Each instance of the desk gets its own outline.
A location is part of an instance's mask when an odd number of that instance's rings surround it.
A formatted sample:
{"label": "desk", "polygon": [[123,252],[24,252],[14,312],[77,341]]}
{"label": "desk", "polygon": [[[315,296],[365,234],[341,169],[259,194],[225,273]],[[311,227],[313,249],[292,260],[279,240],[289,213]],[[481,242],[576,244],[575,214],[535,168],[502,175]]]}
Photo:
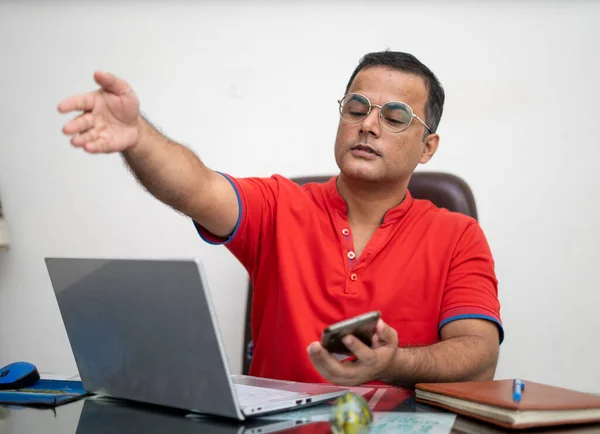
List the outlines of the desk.
{"label": "desk", "polygon": [[[0,406],[0,434],[123,434],[128,433],[169,434],[207,433],[218,434],[264,434],[273,432],[290,434],[331,433],[327,421],[327,406],[319,406],[296,411],[296,416],[292,417],[285,413],[248,421],[243,424],[226,420],[200,416],[192,416],[182,411],[104,398],[95,396],[51,409],[13,408]],[[415,402],[413,397],[405,398],[391,406],[393,398],[403,396],[390,389],[383,394],[382,404],[391,411],[378,411],[375,405],[375,420],[370,433],[464,433],[496,434],[506,432],[489,425],[482,424]],[[535,432],[568,433],[600,433],[600,424],[565,430],[527,431],[527,434]]]}

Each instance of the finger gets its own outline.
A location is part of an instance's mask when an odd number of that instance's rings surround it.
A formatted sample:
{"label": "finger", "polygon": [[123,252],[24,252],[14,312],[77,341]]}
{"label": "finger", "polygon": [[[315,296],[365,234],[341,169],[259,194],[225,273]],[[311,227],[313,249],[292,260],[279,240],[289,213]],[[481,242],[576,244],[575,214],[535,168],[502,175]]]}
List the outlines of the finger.
{"label": "finger", "polygon": [[101,138],[98,139],[94,141],[90,142],[89,142],[84,145],[84,149],[89,153],[97,153],[106,152],[107,148],[107,143],[105,139]]}
{"label": "finger", "polygon": [[372,337],[372,348],[375,349],[385,345],[385,341],[384,343],[379,337],[377,333],[375,333]]}
{"label": "finger", "polygon": [[327,351],[322,346],[319,342],[314,342],[308,346],[307,351],[312,362],[315,367],[323,377],[332,382],[337,383],[349,376],[350,366],[344,366],[334,357]]}
{"label": "finger", "polygon": [[107,91],[117,95],[121,95],[133,91],[130,87],[125,81],[120,79],[114,75],[110,73],[104,72],[98,72],[94,73],[94,78],[97,84],[98,84]]}
{"label": "finger", "polygon": [[377,325],[376,332],[379,338],[388,344],[392,345],[397,346],[398,342],[398,338],[397,331],[388,325],[380,319]]}
{"label": "finger", "polygon": [[95,117],[90,113],[86,113],[73,119],[63,126],[63,133],[69,135],[80,134],[94,127],[95,121]]}
{"label": "finger", "polygon": [[358,360],[367,364],[373,362],[376,357],[374,350],[370,348],[354,336],[352,335],[346,335],[342,340],[345,346],[355,355]]}
{"label": "finger", "polygon": [[77,135],[71,138],[71,144],[75,147],[84,147],[87,143],[91,143],[98,139],[98,131],[95,129],[93,129],[88,131],[83,134]]}
{"label": "finger", "polygon": [[96,92],[90,92],[83,94],[75,95],[60,102],[58,106],[58,111],[61,113],[65,113],[73,111],[91,111],[94,107]]}

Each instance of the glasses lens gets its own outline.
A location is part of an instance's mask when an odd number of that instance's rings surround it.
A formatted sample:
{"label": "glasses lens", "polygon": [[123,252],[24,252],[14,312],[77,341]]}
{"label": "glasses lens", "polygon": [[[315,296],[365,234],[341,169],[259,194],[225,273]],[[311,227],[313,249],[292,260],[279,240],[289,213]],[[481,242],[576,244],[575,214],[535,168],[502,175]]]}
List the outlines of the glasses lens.
{"label": "glasses lens", "polygon": [[406,104],[398,102],[389,102],[382,107],[381,114],[381,119],[384,127],[391,132],[400,132],[406,130],[412,121],[412,111]]}
{"label": "glasses lens", "polygon": [[340,113],[343,120],[349,123],[358,123],[365,119],[369,112],[369,101],[364,96],[356,94],[348,94],[343,99],[340,106]]}

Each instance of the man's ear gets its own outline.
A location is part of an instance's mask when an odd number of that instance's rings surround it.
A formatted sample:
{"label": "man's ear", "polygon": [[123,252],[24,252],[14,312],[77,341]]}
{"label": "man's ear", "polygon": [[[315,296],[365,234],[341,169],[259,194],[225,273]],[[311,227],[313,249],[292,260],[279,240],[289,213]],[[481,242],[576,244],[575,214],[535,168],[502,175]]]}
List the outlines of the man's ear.
{"label": "man's ear", "polygon": [[418,161],[422,164],[426,164],[433,156],[438,149],[439,141],[439,135],[434,133],[427,135],[424,141],[424,145],[420,160]]}

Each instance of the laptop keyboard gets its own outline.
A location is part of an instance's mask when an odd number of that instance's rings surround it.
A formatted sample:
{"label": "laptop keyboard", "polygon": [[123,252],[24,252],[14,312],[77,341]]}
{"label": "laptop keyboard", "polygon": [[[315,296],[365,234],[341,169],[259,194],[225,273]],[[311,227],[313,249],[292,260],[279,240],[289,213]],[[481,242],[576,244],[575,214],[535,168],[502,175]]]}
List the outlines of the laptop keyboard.
{"label": "laptop keyboard", "polygon": [[241,406],[255,405],[258,403],[264,403],[286,399],[292,399],[299,396],[305,395],[301,393],[287,391],[283,390],[251,386],[240,384],[234,384],[239,401]]}

